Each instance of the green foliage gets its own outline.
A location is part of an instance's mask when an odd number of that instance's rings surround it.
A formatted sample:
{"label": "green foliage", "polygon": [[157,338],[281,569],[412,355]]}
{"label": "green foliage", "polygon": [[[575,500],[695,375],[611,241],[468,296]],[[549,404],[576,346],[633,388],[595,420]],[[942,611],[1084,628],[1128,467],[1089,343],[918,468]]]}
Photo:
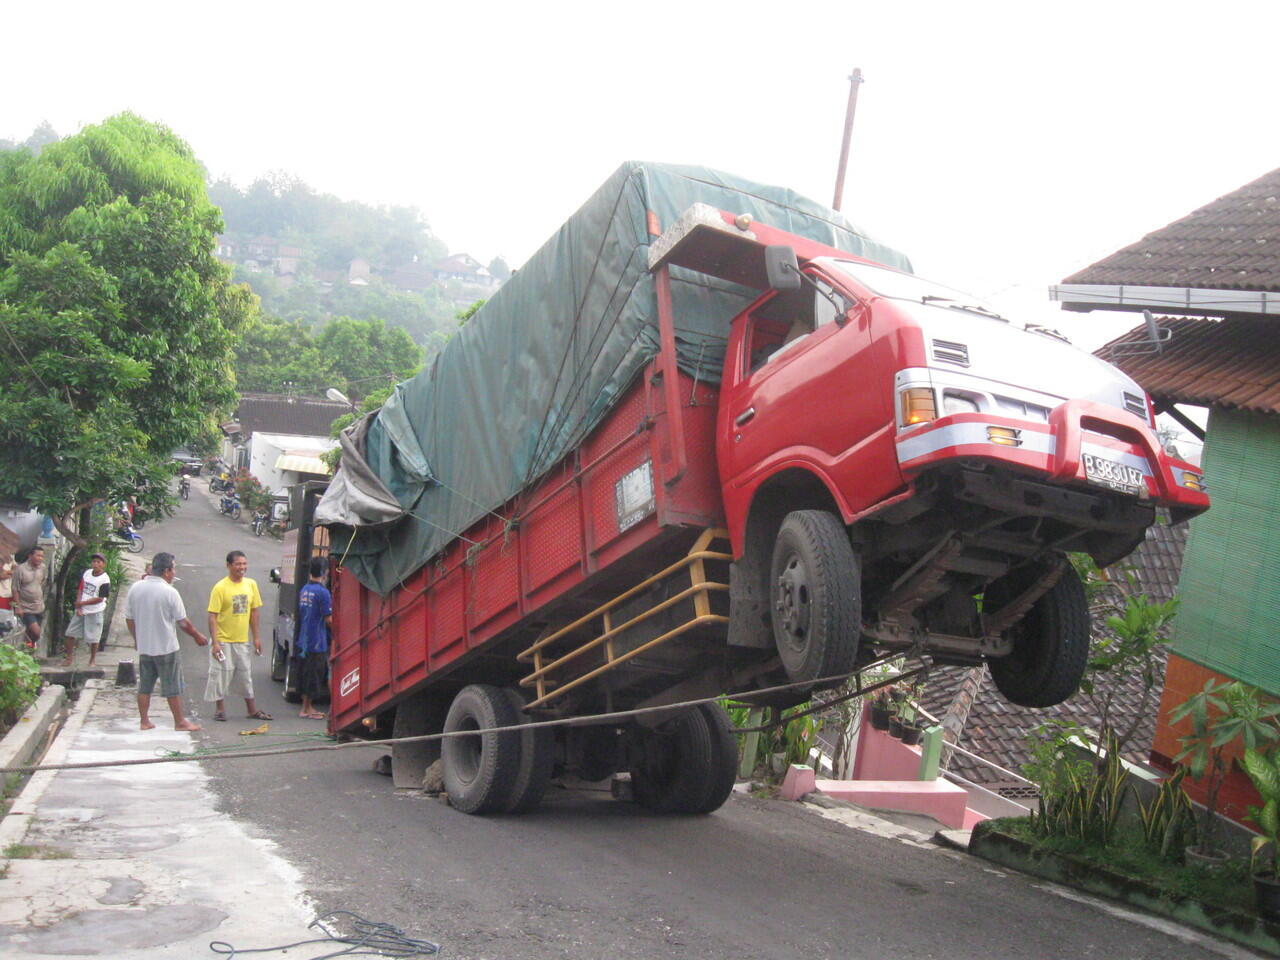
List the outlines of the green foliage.
{"label": "green foliage", "polygon": [[1269,869],[1263,871],[1280,877],[1280,754],[1273,750],[1265,754],[1254,749],[1246,749],[1241,761],[1241,766],[1249,777],[1263,802],[1261,806],[1249,806],[1248,816],[1264,836],[1251,839],[1253,863],[1257,871],[1257,854],[1269,844],[1271,851]]}
{"label": "green foliage", "polygon": [[1163,781],[1150,803],[1139,805],[1139,816],[1145,841],[1164,858],[1172,857],[1188,843],[1187,837],[1194,829],[1194,812],[1190,800],[1181,786],[1186,774],[1186,768],[1179,767],[1172,775]]}
{"label": "green foliage", "polygon": [[269,509],[273,501],[273,494],[257,478],[242,469],[235,477],[233,483],[235,492],[238,496],[243,509],[251,513],[255,511]]}
{"label": "green foliage", "polygon": [[[1073,759],[1069,748],[1059,750],[1057,767],[1049,790],[1042,789],[1037,812],[1031,820],[1041,836],[1067,836],[1104,845],[1110,842],[1130,789],[1116,739],[1113,734],[1104,742],[1105,752],[1099,763],[1091,763],[1087,760],[1082,764]],[[1058,740],[1059,748],[1065,748],[1066,744]]]}
{"label": "green foliage", "polygon": [[38,664],[29,653],[0,642],[0,731],[4,731],[16,723],[26,709],[36,698],[40,690],[41,680]]}
{"label": "green foliage", "polygon": [[168,501],[168,453],[205,435],[218,412],[229,410],[235,398],[229,365],[233,340],[256,310],[249,292],[233,286],[211,252],[222,221],[207,197],[202,168],[187,145],[166,128],[125,113],[45,147],[38,156],[22,150],[0,154],[0,345],[0,444],[6,451],[6,467],[0,474],[0,496],[29,499],[37,509],[62,519],[78,506],[98,498],[119,499],[134,496],[154,513]]}
{"label": "green foliage", "polygon": [[209,186],[210,197],[223,211],[229,231],[248,236],[267,234],[303,249],[305,255],[316,260],[322,269],[345,269],[351,260],[359,256],[389,266],[441,259],[448,250],[432,233],[424,216],[416,208],[399,206],[375,207],[317,192],[301,180],[288,174],[273,173],[242,189],[223,179]]}
{"label": "green foliage", "polygon": [[357,401],[371,391],[411,376],[422,362],[422,351],[403,330],[388,327],[380,320],[363,321],[342,317],[332,321],[315,334],[300,322],[261,318],[250,324],[236,349],[236,376],[241,389],[280,392],[284,383],[292,383],[293,389],[306,393],[319,393],[334,386]]}
{"label": "green foliage", "polygon": [[[793,708],[789,719],[787,713],[771,708],[766,711],[767,719],[763,721],[772,725],[761,733],[757,741],[757,750],[752,767],[769,771],[773,756],[781,754],[785,765],[796,764],[808,764],[810,751],[816,744],[817,735],[822,727],[822,720],[814,714],[798,716],[811,708],[813,703],[805,703]],[[753,726],[752,713],[760,709],[745,705],[725,702],[725,707],[732,725],[736,728]],[[740,752],[745,742],[744,734],[740,738]]]}
{"label": "green foliage", "polygon": [[1170,718],[1174,724],[1190,717],[1192,730],[1178,739],[1184,747],[1174,760],[1178,762],[1186,761],[1192,776],[1197,780],[1209,775],[1210,781],[1200,843],[1201,851],[1213,851],[1212,838],[1215,825],[1218,793],[1226,774],[1225,749],[1236,741],[1242,742],[1247,752],[1280,740],[1280,730],[1275,719],[1280,713],[1280,703],[1264,703],[1258,689],[1238,681],[1216,682],[1210,678],[1202,690],[1171,711]]}

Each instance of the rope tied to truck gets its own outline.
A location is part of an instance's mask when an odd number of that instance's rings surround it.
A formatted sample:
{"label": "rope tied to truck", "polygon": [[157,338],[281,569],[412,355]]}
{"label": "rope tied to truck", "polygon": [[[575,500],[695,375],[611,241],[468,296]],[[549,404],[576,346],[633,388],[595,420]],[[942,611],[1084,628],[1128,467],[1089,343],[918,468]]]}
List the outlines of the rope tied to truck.
{"label": "rope tied to truck", "polygon": [[[147,765],[162,763],[274,757],[298,753],[386,747],[398,744],[417,743],[502,732],[513,733],[546,728],[603,725],[609,723],[682,711],[724,700],[731,700],[748,704],[765,696],[818,686],[833,686],[903,656],[899,654],[853,671],[809,681],[785,684],[728,694],[686,700],[676,703],[589,715],[559,718],[509,726],[491,727],[372,740],[357,740],[321,743],[279,748],[238,749],[232,748],[205,752],[171,753],[161,756],[123,760],[71,762],[53,764],[0,767],[0,774],[28,774],[46,771],[90,769]],[[755,727],[733,729],[735,734],[761,732],[810,714],[820,712],[842,702],[869,694],[908,678],[926,674],[932,664],[922,657],[921,666],[907,672],[900,672],[870,685],[859,684],[856,690],[833,700],[825,701],[799,713],[780,715],[777,719]]]}

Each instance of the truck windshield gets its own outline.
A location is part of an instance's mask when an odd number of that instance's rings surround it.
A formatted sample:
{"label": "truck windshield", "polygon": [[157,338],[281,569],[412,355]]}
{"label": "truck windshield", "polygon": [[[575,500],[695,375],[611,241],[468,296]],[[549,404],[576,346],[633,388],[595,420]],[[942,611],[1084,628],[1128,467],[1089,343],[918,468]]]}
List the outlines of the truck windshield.
{"label": "truck windshield", "polygon": [[966,310],[1000,319],[999,314],[975,296],[924,279],[917,276],[868,264],[843,260],[831,260],[832,264],[839,270],[878,295],[893,299],[906,300],[940,307]]}

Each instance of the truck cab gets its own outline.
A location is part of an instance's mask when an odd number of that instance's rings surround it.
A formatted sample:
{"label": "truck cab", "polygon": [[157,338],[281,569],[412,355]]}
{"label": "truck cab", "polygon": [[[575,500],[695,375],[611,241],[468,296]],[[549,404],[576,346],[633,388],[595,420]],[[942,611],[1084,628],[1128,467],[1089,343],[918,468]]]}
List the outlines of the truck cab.
{"label": "truck cab", "polygon": [[653,250],[652,267],[683,266],[763,290],[731,323],[721,383],[716,447],[727,526],[735,560],[730,644],[757,645],[771,632],[787,679],[820,682],[892,650],[927,652],[937,663],[988,664],[1007,699],[1028,706],[1051,706],[1076,691],[1087,656],[1089,625],[1083,588],[1066,554],[1086,553],[1101,567],[1119,561],[1139,545],[1161,506],[1179,523],[1209,507],[1200,468],[1167,455],[1156,438],[1151,404],[1141,386],[1106,362],[1078,349],[1054,331],[1002,317],[975,297],[715,210],[693,208]]}

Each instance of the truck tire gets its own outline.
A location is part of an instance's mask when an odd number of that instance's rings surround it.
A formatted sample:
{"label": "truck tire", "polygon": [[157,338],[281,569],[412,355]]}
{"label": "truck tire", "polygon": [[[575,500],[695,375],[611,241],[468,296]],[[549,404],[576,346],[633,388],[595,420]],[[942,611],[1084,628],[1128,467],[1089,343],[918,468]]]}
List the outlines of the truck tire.
{"label": "truck tire", "polygon": [[298,680],[297,671],[300,665],[300,659],[293,656],[286,656],[282,696],[287,703],[294,704],[301,703],[302,697],[297,687]]}
{"label": "truck tire", "polygon": [[[519,761],[517,771],[511,786],[511,795],[503,809],[506,813],[525,813],[534,810],[540,803],[551,777],[554,760],[555,735],[549,727],[530,730],[521,730],[519,740]],[[524,722],[523,711],[526,701],[518,690],[509,687],[502,689],[515,715],[517,725]]]}
{"label": "truck tire", "polygon": [[[1077,691],[1087,663],[1090,643],[1090,614],[1083,585],[1072,567],[1068,565],[1055,585],[1035,603],[1024,617],[1003,634],[1014,642],[1013,651],[1006,656],[988,659],[988,666],[997,689],[1010,702],[1023,707],[1044,708],[1063,702]],[[998,581],[986,594],[1001,599],[1007,594],[1016,595],[1015,583],[1004,587]]]}
{"label": "truck tire", "polygon": [[[491,732],[470,737],[451,737],[442,741],[445,789],[452,805],[464,813],[479,814],[504,810],[510,798],[512,785],[518,771],[520,756],[520,735],[512,733]],[[472,684],[462,689],[452,701],[444,725],[445,732],[512,726],[516,721],[515,711],[502,690],[492,685]]]}
{"label": "truck tire", "polygon": [[275,630],[273,630],[270,675],[271,680],[275,682],[282,682],[285,678],[287,656],[282,654]]}
{"label": "truck tire", "polygon": [[737,759],[736,740],[723,710],[716,705],[704,705],[686,712],[657,729],[639,728],[641,760],[631,771],[633,797],[638,804],[656,812],[698,814],[708,813],[721,806],[732,790]]}
{"label": "truck tire", "polygon": [[789,513],[781,525],[773,549],[770,582],[771,621],[778,654],[790,682],[808,682],[849,673],[854,668],[861,631],[861,594],[860,565],[841,519],[825,510],[802,510]]}

